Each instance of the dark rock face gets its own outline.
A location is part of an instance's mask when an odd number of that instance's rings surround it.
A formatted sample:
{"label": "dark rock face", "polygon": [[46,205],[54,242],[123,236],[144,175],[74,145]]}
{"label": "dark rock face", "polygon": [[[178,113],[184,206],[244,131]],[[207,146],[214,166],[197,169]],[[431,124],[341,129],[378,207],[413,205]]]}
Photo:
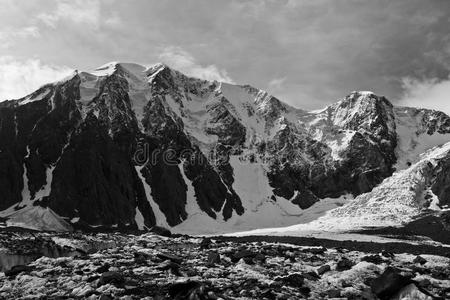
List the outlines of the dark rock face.
{"label": "dark rock face", "polygon": [[343,130],[353,130],[354,134],[349,141],[349,145],[341,154],[342,160],[337,162],[333,167],[328,167],[326,172],[321,173],[316,171],[317,176],[313,184],[312,191],[319,197],[337,197],[345,190],[355,195],[368,192],[385,178],[391,175],[393,171],[393,165],[396,161],[394,150],[397,144],[393,108],[392,104],[385,98],[371,94],[364,95],[355,91],[337,104],[328,108],[329,121],[336,125]]}
{"label": "dark rock face", "polygon": [[439,198],[439,205],[450,205],[450,159],[441,160],[438,164],[437,169],[438,171],[433,184],[431,185],[431,189],[435,195]]}
{"label": "dark rock face", "polygon": [[138,205],[138,200],[141,212],[147,217],[148,225],[152,226],[155,222],[154,215],[145,198],[143,187],[139,183],[136,171],[130,161],[118,148],[107,134],[102,130],[94,116],[89,116],[71,137],[71,144],[66,148],[54,172],[54,178],[52,184],[52,192],[48,198],[43,201],[59,214],[70,217],[77,217],[76,212],[84,218],[82,219],[90,224],[102,224],[106,225],[130,223],[134,218],[134,207]]}
{"label": "dark rock face", "polygon": [[[148,184],[152,191],[151,196],[164,214],[170,227],[176,225],[187,218],[186,201],[187,183],[181,174],[180,168],[185,168],[187,178],[192,180],[200,207],[212,217],[224,206],[223,215],[229,218],[235,209],[242,215],[243,210],[240,200],[231,187],[226,187],[218,174],[199,150],[194,147],[184,133],[182,121],[167,113],[163,103],[168,93],[164,89],[167,79],[162,86],[155,85],[155,96],[145,105],[142,123],[144,134],[140,132],[138,122],[131,106],[126,70],[118,67],[113,74],[99,81],[99,89],[96,96],[88,103],[80,104],[80,75],[76,75],[70,80],[52,85],[45,86],[28,97],[33,98],[45,93],[42,99],[26,103],[25,99],[0,103],[0,118],[2,125],[0,129],[0,191],[4,196],[0,201],[0,211],[22,201],[22,189],[28,189],[31,201],[36,200],[33,205],[48,206],[60,215],[69,218],[80,218],[80,224],[129,226],[135,224],[136,208],[140,211],[148,228],[154,227],[156,220],[143,185]],[[141,170],[135,167],[134,155],[138,148],[138,143],[144,143],[153,155]],[[167,163],[166,151],[173,151],[175,164]],[[198,159],[192,164],[179,165],[182,159],[193,159],[187,153]],[[37,194],[42,189],[50,190],[46,195]],[[24,186],[24,171],[29,185]],[[245,129],[241,126],[239,132],[245,136]],[[141,182],[140,175],[145,181]]]}

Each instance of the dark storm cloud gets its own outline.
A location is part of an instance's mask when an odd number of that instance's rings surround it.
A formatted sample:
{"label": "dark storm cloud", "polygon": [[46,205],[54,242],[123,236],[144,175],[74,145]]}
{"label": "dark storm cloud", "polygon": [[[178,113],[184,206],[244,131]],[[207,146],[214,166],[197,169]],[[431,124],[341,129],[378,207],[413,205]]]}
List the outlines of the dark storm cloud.
{"label": "dark storm cloud", "polygon": [[[0,13],[2,28],[10,28],[9,34],[0,34],[6,47],[0,47],[0,56],[12,56],[18,60],[38,58],[44,63],[57,67],[66,66],[88,69],[112,60],[122,60],[149,63],[165,60],[186,72],[211,78],[221,78],[239,83],[249,83],[255,86],[268,89],[281,99],[298,107],[317,108],[334,101],[353,90],[372,90],[396,101],[405,95],[405,89],[412,89],[404,82],[440,82],[448,78],[450,63],[450,0],[399,0],[395,1],[373,0],[226,1],[218,0],[189,1],[146,1],[142,0],[114,1],[55,1],[4,2],[10,7],[8,13]],[[32,26],[36,28],[38,35],[26,37],[10,34]]]}

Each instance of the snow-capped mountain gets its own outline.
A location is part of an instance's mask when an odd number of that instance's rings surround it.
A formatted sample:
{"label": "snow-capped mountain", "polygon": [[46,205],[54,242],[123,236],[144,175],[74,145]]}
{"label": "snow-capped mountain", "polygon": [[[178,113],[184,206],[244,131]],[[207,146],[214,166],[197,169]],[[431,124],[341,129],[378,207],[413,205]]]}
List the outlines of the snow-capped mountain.
{"label": "snow-capped mountain", "polygon": [[395,107],[384,97],[368,92],[354,92],[322,110],[309,112],[289,106],[262,90],[246,85],[235,85],[192,78],[161,64],[148,67],[127,63],[109,63],[91,72],[78,72],[58,82],[47,84],[25,98],[0,102],[0,218],[8,219],[8,224],[22,224],[36,218],[40,228],[51,229],[53,219],[58,228],[99,226],[150,228],[155,225],[167,227],[176,232],[217,232],[291,225],[313,220],[332,208],[347,204],[333,212],[347,215],[362,212],[351,208],[358,203],[370,210],[377,210],[377,206],[363,199],[380,192],[385,202],[396,202],[396,193],[381,192],[384,186],[415,180],[411,174],[431,167],[425,186],[434,194],[414,192],[416,196],[434,200],[413,202],[420,205],[410,213],[415,214],[429,201],[435,206],[448,204],[448,175],[447,148],[428,166],[419,155],[450,140],[450,118],[442,112],[415,108]]}

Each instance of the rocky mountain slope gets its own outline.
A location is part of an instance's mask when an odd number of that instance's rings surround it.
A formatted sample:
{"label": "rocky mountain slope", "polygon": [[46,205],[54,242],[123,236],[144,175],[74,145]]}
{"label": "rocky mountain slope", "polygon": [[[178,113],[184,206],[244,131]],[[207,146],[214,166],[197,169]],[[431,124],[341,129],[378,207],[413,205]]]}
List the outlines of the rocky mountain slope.
{"label": "rocky mountain slope", "polygon": [[[382,189],[378,185],[403,175],[390,176],[396,171],[416,170],[422,153],[450,140],[450,118],[442,112],[423,109],[395,107],[384,97],[368,92],[354,92],[322,110],[309,112],[289,106],[266,92],[247,85],[234,85],[191,78],[162,64],[147,67],[125,63],[109,63],[91,72],[78,72],[58,82],[48,84],[22,99],[0,102],[0,215],[8,224],[60,230],[101,226],[118,227],[150,228],[156,225],[167,227],[178,233],[219,232],[290,225],[310,221],[362,194]],[[433,175],[425,182],[430,193],[420,196],[433,201],[420,201],[419,211],[428,202],[437,208],[448,203],[448,164],[445,150],[428,169]],[[396,200],[387,193],[384,197],[387,202]]]}

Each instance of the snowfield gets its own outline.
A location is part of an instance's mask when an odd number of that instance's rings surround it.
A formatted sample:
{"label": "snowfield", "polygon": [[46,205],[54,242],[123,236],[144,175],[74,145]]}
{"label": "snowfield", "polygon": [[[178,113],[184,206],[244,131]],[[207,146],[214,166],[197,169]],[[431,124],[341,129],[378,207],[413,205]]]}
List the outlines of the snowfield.
{"label": "snowfield", "polygon": [[[188,185],[188,213],[190,217],[181,224],[171,228],[172,232],[184,234],[209,235],[233,232],[244,229],[253,229],[260,228],[262,223],[266,227],[281,227],[294,224],[302,224],[310,222],[322,216],[328,211],[334,208],[339,207],[347,203],[352,199],[351,195],[343,196],[337,199],[327,198],[316,203],[311,207],[304,210],[285,199],[281,198],[271,199],[272,189],[269,185],[264,166],[260,164],[254,164],[247,161],[240,161],[238,156],[232,156],[230,162],[234,170],[235,181],[232,188],[240,195],[244,205],[245,211],[242,216],[233,215],[231,219],[224,221],[219,214],[218,219],[213,219],[200,209],[193,196],[193,188]],[[185,177],[188,183],[190,181]]]}

